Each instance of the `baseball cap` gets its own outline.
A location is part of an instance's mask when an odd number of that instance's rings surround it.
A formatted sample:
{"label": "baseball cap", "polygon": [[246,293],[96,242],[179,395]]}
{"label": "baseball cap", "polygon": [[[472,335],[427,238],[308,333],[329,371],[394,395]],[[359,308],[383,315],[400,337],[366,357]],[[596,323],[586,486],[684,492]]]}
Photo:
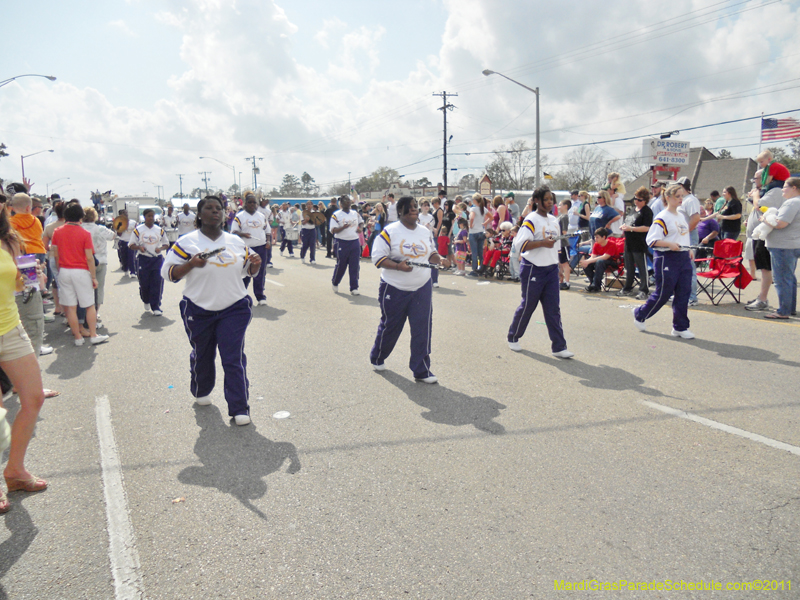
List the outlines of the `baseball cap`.
{"label": "baseball cap", "polygon": [[515,198],[515,196],[514,192],[508,192],[505,196],[505,198]]}

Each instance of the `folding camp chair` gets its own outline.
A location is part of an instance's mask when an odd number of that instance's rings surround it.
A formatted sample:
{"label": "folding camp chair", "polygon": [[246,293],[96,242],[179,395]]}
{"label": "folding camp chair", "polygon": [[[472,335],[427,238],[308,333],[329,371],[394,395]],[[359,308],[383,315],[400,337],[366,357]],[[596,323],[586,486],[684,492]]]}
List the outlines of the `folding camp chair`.
{"label": "folding camp chair", "polygon": [[603,290],[608,291],[612,289],[622,289],[624,286],[623,276],[624,278],[624,250],[625,242],[624,238],[614,238],[608,237],[608,244],[615,244],[617,251],[616,255],[617,259],[616,262],[612,262],[606,269],[603,284]]}
{"label": "folding camp chair", "polygon": [[743,264],[742,251],[743,245],[740,241],[729,239],[718,240],[714,245],[713,255],[707,259],[709,267],[707,271],[697,271],[698,290],[704,292],[709,298],[713,305],[718,305],[728,293],[736,303],[741,303],[741,290],[747,287],[752,280],[752,277]]}

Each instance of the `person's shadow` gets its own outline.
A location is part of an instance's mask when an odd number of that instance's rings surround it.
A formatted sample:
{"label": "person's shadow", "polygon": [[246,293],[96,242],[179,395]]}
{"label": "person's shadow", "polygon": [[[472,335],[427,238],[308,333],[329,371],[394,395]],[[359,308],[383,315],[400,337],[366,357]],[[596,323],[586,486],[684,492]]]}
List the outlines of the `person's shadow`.
{"label": "person's shadow", "polygon": [[159,333],[177,321],[164,316],[156,316],[146,313],[141,316],[138,324],[132,326],[133,329],[150,331],[155,333]]}
{"label": "person's shadow", "polygon": [[549,366],[552,366],[567,374],[580,379],[579,384],[589,388],[622,391],[628,390],[650,396],[660,397],[666,395],[659,390],[643,386],[644,380],[637,376],[622,369],[605,365],[593,366],[574,359],[565,360],[556,358],[551,358],[536,354],[523,349],[522,354]]}
{"label": "person's shadow", "polygon": [[279,470],[285,461],[290,461],[286,473],[295,474],[302,468],[294,444],[283,442],[274,442],[259,434],[254,424],[242,427],[226,425],[218,408],[214,406],[195,406],[196,421],[201,430],[193,450],[204,466],[188,466],[178,474],[178,480],[185,484],[215,488],[234,497],[258,516],[266,520],[267,516],[250,502],[263,496],[267,491],[267,485],[263,478]]}
{"label": "person's shadow", "polygon": [[378,373],[390,383],[406,394],[411,401],[428,411],[420,415],[426,420],[436,423],[454,426],[472,425],[478,430],[497,435],[505,433],[505,428],[494,420],[506,406],[490,398],[482,397],[472,397],[437,384],[433,385],[412,381],[390,371],[383,371]]}
{"label": "person's shadow", "polygon": [[[2,517],[3,523],[10,533],[10,537],[0,544],[0,582],[4,579],[10,569],[23,555],[28,549],[38,534],[38,529],[34,524],[22,503],[23,496],[13,494],[9,496],[13,509]],[[0,585],[0,600],[6,600],[8,596],[5,590]],[[15,496],[20,499],[15,501]]]}
{"label": "person's shadow", "polygon": [[[800,363],[781,359],[777,353],[762,349],[749,346],[730,344],[703,339],[695,338],[691,340],[683,340],[682,342],[702,349],[710,352],[714,352],[722,358],[731,358],[741,360],[772,363],[792,367],[800,367]],[[650,334],[673,342],[674,338],[670,335],[655,333]]]}
{"label": "person's shadow", "polygon": [[257,319],[262,319],[270,321],[277,321],[281,316],[285,315],[287,311],[266,305],[267,306],[253,306],[252,311],[252,318]]}

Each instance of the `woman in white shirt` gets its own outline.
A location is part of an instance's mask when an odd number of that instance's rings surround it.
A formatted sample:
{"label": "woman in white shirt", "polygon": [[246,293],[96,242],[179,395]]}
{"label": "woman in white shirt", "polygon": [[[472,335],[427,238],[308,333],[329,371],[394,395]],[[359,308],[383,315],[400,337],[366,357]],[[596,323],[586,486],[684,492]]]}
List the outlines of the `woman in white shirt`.
{"label": "woman in white shirt", "polygon": [[483,267],[482,263],[483,259],[483,248],[485,240],[485,229],[484,222],[488,217],[485,206],[485,200],[480,193],[475,193],[472,198],[472,206],[469,210],[469,222],[468,236],[469,244],[472,257],[472,270],[469,275],[478,277]]}
{"label": "woman in white shirt", "polygon": [[690,240],[688,224],[682,212],[678,210],[686,194],[682,185],[670,185],[665,192],[667,207],[656,215],[646,237],[647,244],[654,250],[654,267],[655,289],[642,306],[633,310],[635,326],[641,331],[645,331],[645,320],[651,318],[674,294],[673,307],[673,323],[672,336],[690,339],[695,337],[689,329],[688,306],[691,290],[693,267],[689,251]]}
{"label": "woman in white shirt", "polygon": [[439,256],[431,231],[417,223],[419,214],[415,198],[404,195],[396,204],[399,221],[387,226],[373,242],[372,263],[382,269],[379,296],[381,316],[375,342],[370,354],[370,361],[375,371],[382,371],[386,369],[384,362],[392,351],[408,319],[411,331],[411,354],[409,365],[417,381],[432,384],[439,381],[430,369],[432,313],[432,295],[431,272],[427,267],[410,266],[408,260],[450,267],[449,261]]}
{"label": "woman in white shirt", "polygon": [[[218,347],[225,376],[224,392],[229,414],[238,426],[249,424],[249,382],[246,375],[246,357],[244,353],[244,339],[246,330],[252,316],[252,301],[243,283],[243,277],[257,275],[262,261],[256,252],[251,252],[241,238],[223,231],[225,208],[221,199],[215,196],[208,196],[198,203],[197,229],[181,237],[169,251],[161,272],[163,279],[175,282],[185,279],[184,296],[180,303],[180,309],[186,331],[192,346],[190,357],[191,378],[190,389],[198,405],[211,405],[210,395],[215,385],[215,358]],[[210,257],[202,253],[213,253]]]}
{"label": "woman in white shirt", "polygon": [[522,256],[520,271],[522,300],[514,315],[507,337],[509,348],[517,352],[522,350],[519,340],[524,334],[534,311],[541,301],[543,314],[551,342],[551,351],[554,356],[565,359],[575,356],[568,350],[561,323],[559,281],[559,254],[561,242],[554,239],[561,235],[560,222],[552,213],[555,198],[547,186],[543,186],[534,191],[532,198],[535,209],[527,215],[514,239],[513,249]]}
{"label": "woman in white shirt", "polygon": [[95,302],[97,313],[97,318],[100,319],[100,307],[104,301],[104,286],[108,263],[108,253],[107,242],[112,241],[116,238],[116,234],[109,228],[98,225],[96,222],[98,215],[94,208],[90,207],[84,210],[83,228],[91,234],[94,247],[94,252],[97,263],[95,270],[98,285],[95,291]]}

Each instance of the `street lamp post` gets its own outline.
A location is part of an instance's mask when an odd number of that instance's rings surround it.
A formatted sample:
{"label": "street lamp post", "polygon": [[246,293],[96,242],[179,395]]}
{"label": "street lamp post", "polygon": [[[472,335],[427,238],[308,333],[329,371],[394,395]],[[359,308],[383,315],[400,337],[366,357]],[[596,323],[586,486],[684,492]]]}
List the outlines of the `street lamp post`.
{"label": "street lamp post", "polygon": [[481,73],[485,76],[496,74],[522,87],[535,94],[536,98],[536,158],[535,187],[538,188],[540,184],[540,128],[539,105],[540,93],[538,87],[534,89],[527,86],[501,73],[486,69]]}
{"label": "street lamp post", "polygon": [[46,194],[48,198],[49,196],[49,186],[52,185],[57,182],[65,179],[69,181],[70,177],[63,177],[47,184],[46,185]]}
{"label": "street lamp post", "polygon": [[47,152],[51,153],[55,151],[52,149],[48,149],[50,150],[46,150],[38,151],[38,152],[27,155],[21,156],[21,163],[22,177],[23,181],[25,180],[24,161],[24,159],[42,153]]}
{"label": "street lamp post", "polygon": [[208,159],[213,160],[227,167],[232,169],[233,175],[233,185],[236,185],[237,181],[236,176],[236,170],[234,166],[223,162],[215,158],[211,157],[205,157],[201,156],[200,159]]}
{"label": "street lamp post", "polygon": [[47,79],[51,81],[55,81],[57,77],[50,75],[28,74],[19,75],[2,81],[0,81],[0,88],[20,78],[25,77],[42,77]]}

